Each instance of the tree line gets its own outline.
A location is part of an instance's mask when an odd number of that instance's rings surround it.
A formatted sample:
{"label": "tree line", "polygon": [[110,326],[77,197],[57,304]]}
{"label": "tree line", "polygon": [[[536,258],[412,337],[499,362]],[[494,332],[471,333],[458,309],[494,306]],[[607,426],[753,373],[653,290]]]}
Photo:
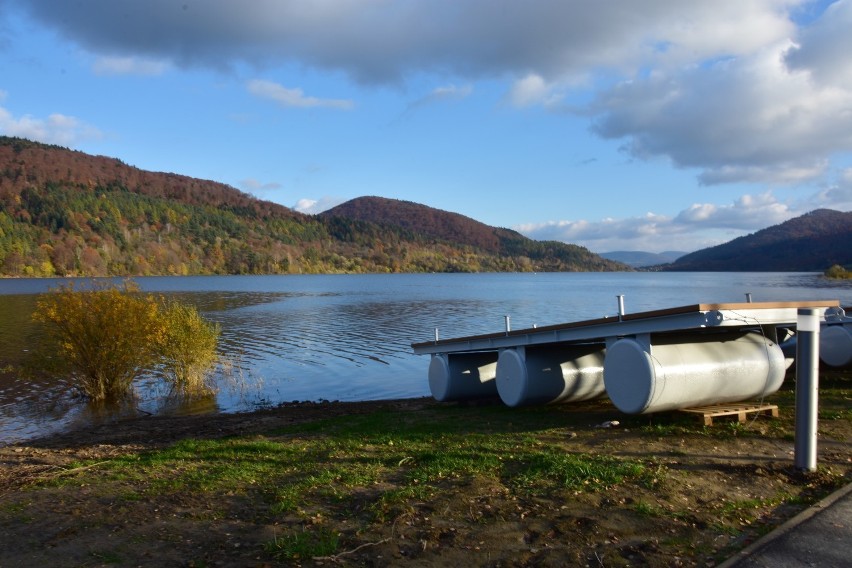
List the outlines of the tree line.
{"label": "tree line", "polygon": [[7,276],[113,276],[142,275],[423,272],[472,272],[587,269],[582,257],[560,256],[548,243],[509,243],[510,254],[493,254],[468,245],[436,241],[398,227],[385,226],[338,217],[323,218],[263,217],[234,211],[229,208],[189,204],[134,193],[117,184],[90,187],[49,182],[0,199],[0,274]]}
{"label": "tree line", "polygon": [[[330,214],[308,216],[274,203],[263,201],[223,184],[170,173],[141,171],[118,160],[0,135],[0,276],[124,276],[147,275],[328,273],[610,270],[624,268],[578,247],[561,243],[538,243],[506,229],[495,229],[458,215],[407,202],[405,213],[392,200],[374,201],[376,220]],[[406,219],[428,218],[428,224],[406,226]]]}

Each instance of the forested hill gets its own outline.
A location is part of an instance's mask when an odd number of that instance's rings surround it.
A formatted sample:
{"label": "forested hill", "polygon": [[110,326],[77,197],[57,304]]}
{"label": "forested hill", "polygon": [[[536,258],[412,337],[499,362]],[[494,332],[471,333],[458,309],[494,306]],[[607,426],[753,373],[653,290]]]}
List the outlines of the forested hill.
{"label": "forested hill", "polygon": [[239,213],[260,217],[305,218],[302,214],[275,203],[264,201],[224,184],[171,173],[150,172],[129,166],[117,159],[100,156],[94,156],[56,146],[50,146],[21,139],[0,136],[0,197],[5,199],[11,195],[19,195],[26,190],[59,184],[70,189],[116,188],[159,199],[173,200],[186,205],[221,207]]}
{"label": "forested hill", "polygon": [[570,245],[534,242],[517,235],[513,245],[496,250],[476,243],[421,234],[415,229],[342,217],[304,215],[283,206],[260,200],[224,184],[175,174],[144,171],[113,159],[9,137],[0,137],[0,276],[94,276],[117,275],[318,273],[556,270],[608,270],[625,268]]}
{"label": "forested hill", "polygon": [[353,199],[321,214],[326,220],[347,219],[377,224],[384,227],[403,230],[434,242],[454,243],[467,249],[481,251],[500,257],[515,258],[521,270],[626,270],[626,265],[604,259],[580,246],[550,241],[534,241],[512,230],[493,227],[459,214],[445,211],[412,202],[371,196]]}
{"label": "forested hill", "polygon": [[385,225],[397,226],[436,240],[461,243],[492,252],[498,252],[501,248],[501,236],[516,238],[522,236],[512,231],[491,227],[462,215],[433,208],[412,202],[378,197],[360,197],[347,202],[320,214],[324,217],[342,217]]}
{"label": "forested hill", "polygon": [[852,266],[852,212],[841,212],[825,209],[819,209],[779,224],[717,246],[697,251],[679,258],[676,262],[665,266],[663,270],[702,271],[823,271],[833,265]]}

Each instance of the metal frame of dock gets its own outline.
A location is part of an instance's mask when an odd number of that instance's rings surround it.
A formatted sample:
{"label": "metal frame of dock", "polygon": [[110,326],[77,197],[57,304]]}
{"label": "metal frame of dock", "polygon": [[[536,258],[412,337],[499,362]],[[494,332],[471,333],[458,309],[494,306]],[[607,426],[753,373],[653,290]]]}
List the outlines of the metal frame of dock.
{"label": "metal frame of dock", "polygon": [[631,336],[651,347],[650,335],[661,333],[702,333],[729,328],[761,329],[775,340],[774,328],[795,328],[798,308],[816,308],[826,322],[852,322],[852,318],[847,316],[837,300],[814,301],[696,304],[666,309],[626,314],[583,321],[464,337],[436,340],[411,344],[414,353],[420,355],[489,351],[527,346],[553,344],[611,343],[619,338]]}

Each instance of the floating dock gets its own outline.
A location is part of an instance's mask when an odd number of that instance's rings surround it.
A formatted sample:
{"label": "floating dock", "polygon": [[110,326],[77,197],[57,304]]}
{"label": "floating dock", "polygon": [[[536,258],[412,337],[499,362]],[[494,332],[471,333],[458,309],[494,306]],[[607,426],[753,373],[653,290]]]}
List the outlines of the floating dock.
{"label": "floating dock", "polygon": [[622,412],[636,414],[743,401],[766,396],[780,388],[787,368],[793,361],[780,346],[795,340],[797,313],[800,308],[816,309],[822,322],[821,352],[828,356],[822,362],[839,367],[852,366],[852,320],[836,301],[763,302],[700,304],[629,314],[623,313],[623,296],[619,296],[619,314],[611,317],[511,331],[508,318],[503,332],[439,340],[437,330],[433,341],[411,344],[415,355],[431,355],[428,378],[433,397],[440,401],[482,398],[498,395],[509,407],[586,400],[607,395]]}

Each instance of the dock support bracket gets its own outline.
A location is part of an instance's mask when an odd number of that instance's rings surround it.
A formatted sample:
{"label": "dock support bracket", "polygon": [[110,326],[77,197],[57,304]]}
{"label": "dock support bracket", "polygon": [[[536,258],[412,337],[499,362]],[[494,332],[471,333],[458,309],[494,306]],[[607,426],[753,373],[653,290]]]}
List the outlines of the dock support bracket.
{"label": "dock support bracket", "polygon": [[522,345],[521,346],[511,347],[504,348],[498,349],[498,354],[508,350],[514,350],[518,355],[522,361],[526,361],[526,347]]}
{"label": "dock support bracket", "polygon": [[650,355],[652,351],[651,340],[651,333],[641,333],[639,334],[624,336],[614,336],[606,337],[605,342],[606,347],[609,348],[616,342],[621,339],[629,338],[635,341],[642,347],[644,351]]}

